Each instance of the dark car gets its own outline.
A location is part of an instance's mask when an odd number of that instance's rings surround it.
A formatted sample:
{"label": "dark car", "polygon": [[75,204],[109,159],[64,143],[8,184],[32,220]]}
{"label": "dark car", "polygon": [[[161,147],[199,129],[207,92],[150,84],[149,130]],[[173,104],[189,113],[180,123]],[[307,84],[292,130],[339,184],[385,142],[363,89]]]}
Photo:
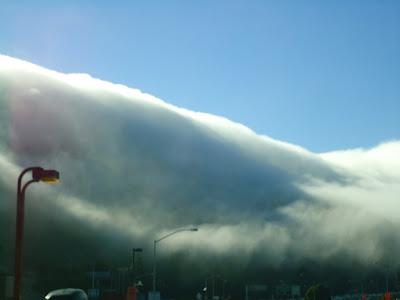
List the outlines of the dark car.
{"label": "dark car", "polygon": [[67,288],[65,289],[60,289],[49,292],[45,297],[46,300],[88,300],[88,298],[86,294],[83,290],[79,289],[71,288]]}

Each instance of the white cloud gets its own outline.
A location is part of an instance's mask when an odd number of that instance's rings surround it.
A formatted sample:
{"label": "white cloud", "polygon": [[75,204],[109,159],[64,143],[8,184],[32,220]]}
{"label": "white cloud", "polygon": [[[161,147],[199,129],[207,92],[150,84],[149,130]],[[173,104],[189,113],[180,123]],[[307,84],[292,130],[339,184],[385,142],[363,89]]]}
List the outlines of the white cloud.
{"label": "white cloud", "polygon": [[[174,228],[192,225],[200,226],[199,233],[178,236],[170,251],[180,249],[185,245],[192,247],[194,252],[230,253],[232,249],[240,248],[250,256],[259,250],[267,261],[278,264],[287,259],[298,261],[304,259],[330,260],[341,254],[362,263],[381,260],[390,248],[381,247],[388,239],[398,245],[400,238],[394,234],[400,211],[397,204],[400,190],[400,141],[392,141],[368,150],[359,149],[319,154],[311,152],[299,146],[258,135],[247,127],[220,117],[179,108],[138,90],[92,78],[85,74],[64,74],[48,70],[10,57],[0,56],[0,182],[1,194],[14,190],[17,169],[36,164],[57,168],[61,173],[62,183],[59,187],[43,190],[43,195],[57,199],[44,201],[49,209],[38,212],[41,218],[50,218],[56,227],[71,229],[78,226],[80,230],[70,230],[67,239],[80,241],[85,230],[95,233],[101,241],[119,236],[148,243],[155,237]],[[60,215],[56,218],[48,212],[56,210]]]}

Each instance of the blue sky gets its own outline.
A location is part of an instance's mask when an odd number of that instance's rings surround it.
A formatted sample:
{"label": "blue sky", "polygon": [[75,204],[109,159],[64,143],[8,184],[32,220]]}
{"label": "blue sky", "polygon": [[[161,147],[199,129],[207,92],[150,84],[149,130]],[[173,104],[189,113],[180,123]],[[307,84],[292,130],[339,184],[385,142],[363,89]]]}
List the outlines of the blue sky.
{"label": "blue sky", "polygon": [[84,72],[99,78],[141,89],[177,106],[224,116],[248,126],[259,133],[300,145],[317,152],[358,147],[370,147],[384,141],[400,138],[400,1],[337,1],[117,1],[113,4],[109,1],[23,1],[18,5],[5,0],[0,6],[0,53],[23,59],[63,72]]}

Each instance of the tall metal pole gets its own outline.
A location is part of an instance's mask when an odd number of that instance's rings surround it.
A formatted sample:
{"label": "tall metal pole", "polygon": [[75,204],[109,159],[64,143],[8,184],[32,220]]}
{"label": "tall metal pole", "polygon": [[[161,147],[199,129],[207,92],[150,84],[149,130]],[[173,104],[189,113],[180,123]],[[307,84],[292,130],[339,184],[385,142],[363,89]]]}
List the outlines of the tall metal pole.
{"label": "tall metal pole", "polygon": [[205,279],[205,298],[208,299],[208,293],[209,295],[208,290],[208,281],[214,277],[214,275],[213,275],[211,276],[210,276]]}
{"label": "tall metal pole", "polygon": [[152,283],[153,294],[153,296],[156,291],[156,245],[157,241],[155,239],[153,247],[153,285]]}
{"label": "tall metal pole", "polygon": [[21,191],[22,180],[23,176],[28,172],[36,168],[37,167],[32,167],[26,169],[22,171],[18,178],[17,193],[17,200],[16,223],[16,231],[15,248],[15,252],[14,289],[14,300],[21,300],[21,281],[22,275],[23,253],[23,247],[24,225],[24,212],[25,192],[26,188],[32,183],[38,180],[30,180],[25,184]]}
{"label": "tall metal pole", "polygon": [[24,198],[21,194],[19,190],[17,192],[17,207],[16,226],[16,230],[15,253],[15,269],[14,274],[15,278],[14,279],[14,300],[20,300],[20,291],[22,271],[22,254],[23,240],[24,218]]}
{"label": "tall metal pole", "polygon": [[212,287],[212,300],[214,300],[215,294],[215,276],[213,276]]}
{"label": "tall metal pole", "polygon": [[[55,170],[45,170],[40,167],[29,167],[22,171],[18,178],[17,189],[17,197],[16,220],[16,228],[15,249],[14,290],[14,300],[21,300],[21,288],[23,260],[23,247],[24,225],[24,215],[25,193],[28,186],[32,183],[41,181],[54,183],[59,180],[59,173]],[[27,181],[22,187],[22,182],[23,176],[28,172],[32,172],[32,179]]]}
{"label": "tall metal pole", "polygon": [[131,278],[130,278],[132,281],[132,286],[135,286],[136,282],[136,277],[135,279],[136,275],[135,264],[135,259],[136,249],[134,248],[132,248],[132,255],[131,272]]}
{"label": "tall metal pole", "polygon": [[205,295],[204,296],[205,300],[209,299],[208,298],[208,288],[207,284],[208,278],[206,278],[205,281]]}
{"label": "tall metal pole", "polygon": [[389,290],[388,281],[388,271],[386,271],[386,292],[390,291]]}
{"label": "tall metal pole", "polygon": [[228,280],[223,280],[222,289],[222,300],[225,298],[225,285],[227,281]]}
{"label": "tall metal pole", "polygon": [[157,292],[156,291],[156,274],[157,270],[156,263],[156,244],[161,241],[167,238],[180,232],[187,231],[198,231],[198,228],[182,228],[184,229],[179,229],[172,232],[158,239],[154,240],[153,251],[153,293]]}
{"label": "tall metal pole", "polygon": [[95,281],[95,262],[93,266],[92,277],[92,289],[94,289]]}

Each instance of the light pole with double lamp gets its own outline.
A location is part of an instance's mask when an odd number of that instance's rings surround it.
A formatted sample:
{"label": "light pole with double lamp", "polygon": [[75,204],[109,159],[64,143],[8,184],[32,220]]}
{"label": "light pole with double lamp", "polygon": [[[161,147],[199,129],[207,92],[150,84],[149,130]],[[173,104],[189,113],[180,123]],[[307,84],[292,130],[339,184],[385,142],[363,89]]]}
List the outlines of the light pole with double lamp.
{"label": "light pole with double lamp", "polygon": [[[41,181],[47,183],[57,183],[59,180],[59,172],[55,170],[47,170],[40,167],[30,167],[22,171],[18,178],[17,191],[17,200],[16,223],[15,257],[14,284],[14,300],[20,300],[22,271],[23,244],[24,226],[24,215],[25,193],[28,186],[33,183]],[[29,180],[22,186],[22,180],[24,175],[29,172],[33,173],[32,174],[32,178]]]}
{"label": "light pole with double lamp", "polygon": [[153,251],[153,286],[152,284],[153,295],[155,295],[156,289],[156,273],[157,269],[156,264],[156,249],[157,243],[169,237],[178,233],[186,231],[190,231],[194,232],[198,231],[198,228],[194,228],[196,227],[192,228],[185,228],[176,230],[170,233],[165,235],[162,237],[158,239],[154,240]]}

